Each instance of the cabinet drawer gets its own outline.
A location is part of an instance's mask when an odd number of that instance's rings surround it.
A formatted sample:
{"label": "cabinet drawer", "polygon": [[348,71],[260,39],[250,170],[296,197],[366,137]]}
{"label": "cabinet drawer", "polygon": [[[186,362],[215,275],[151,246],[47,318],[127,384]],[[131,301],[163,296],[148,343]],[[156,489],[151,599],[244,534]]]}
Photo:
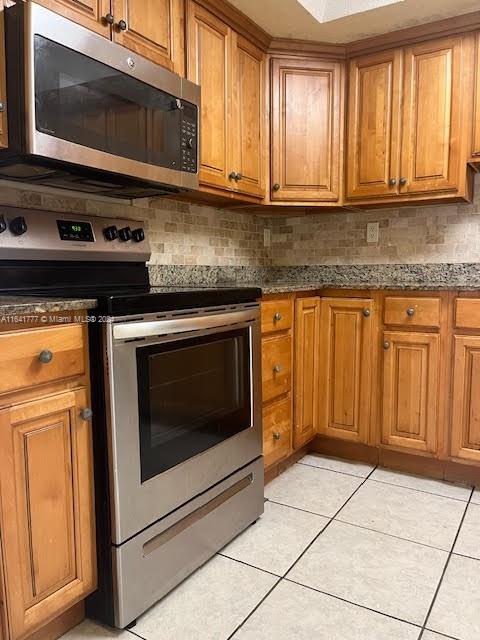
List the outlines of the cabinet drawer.
{"label": "cabinet drawer", "polygon": [[480,299],[458,298],[455,305],[455,326],[459,328],[476,329],[480,329]]}
{"label": "cabinet drawer", "polygon": [[408,297],[385,297],[384,322],[387,324],[409,326],[440,327],[440,298]]}
{"label": "cabinet drawer", "polygon": [[266,402],[291,390],[291,351],[292,347],[291,338],[288,334],[287,336],[275,336],[262,339],[262,381],[263,401]]}
{"label": "cabinet drawer", "polygon": [[[17,390],[83,374],[85,373],[84,335],[83,325],[73,324],[72,325],[11,333],[0,334],[0,384],[0,393]],[[51,353],[51,362],[41,362],[41,353],[46,361]]]}
{"label": "cabinet drawer", "polygon": [[263,450],[265,467],[268,467],[285,457],[290,453],[291,447],[292,422],[291,403],[291,398],[289,394],[288,396],[280,400],[269,405],[263,409]]}
{"label": "cabinet drawer", "polygon": [[288,299],[281,300],[275,300],[263,302],[261,304],[261,330],[263,334],[278,331],[287,330],[292,327],[292,319],[293,315],[292,308],[292,301]]}

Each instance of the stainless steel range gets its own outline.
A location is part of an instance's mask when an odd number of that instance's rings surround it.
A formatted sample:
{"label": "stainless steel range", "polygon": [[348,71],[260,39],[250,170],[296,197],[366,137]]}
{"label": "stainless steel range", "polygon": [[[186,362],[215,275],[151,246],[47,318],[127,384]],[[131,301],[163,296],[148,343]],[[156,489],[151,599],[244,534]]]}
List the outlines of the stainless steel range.
{"label": "stainless steel range", "polygon": [[89,614],[122,629],[259,517],[263,510],[263,469],[261,429],[259,295],[259,289],[194,289],[149,288],[146,262],[150,253],[143,226],[136,222],[0,208],[6,230],[0,234],[1,294],[12,293],[98,297],[99,307],[91,312],[90,340],[94,418],[99,577],[99,589],[86,603]]}

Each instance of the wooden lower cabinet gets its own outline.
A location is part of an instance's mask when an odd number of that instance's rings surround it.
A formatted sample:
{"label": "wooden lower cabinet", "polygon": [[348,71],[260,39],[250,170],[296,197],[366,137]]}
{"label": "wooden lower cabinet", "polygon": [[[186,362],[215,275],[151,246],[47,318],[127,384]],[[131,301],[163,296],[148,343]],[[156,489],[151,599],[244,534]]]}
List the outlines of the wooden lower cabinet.
{"label": "wooden lower cabinet", "polygon": [[278,462],[290,454],[292,443],[292,403],[290,393],[278,400],[263,407],[263,424],[264,442],[263,446],[264,464],[266,468]]}
{"label": "wooden lower cabinet", "polygon": [[480,463],[480,336],[454,336],[453,387],[451,421],[451,455]]}
{"label": "wooden lower cabinet", "polygon": [[274,335],[262,338],[262,379],[263,401],[266,402],[270,401],[277,397],[290,391],[292,383],[291,340],[291,335]]}
{"label": "wooden lower cabinet", "polygon": [[87,596],[96,587],[96,568],[93,493],[93,466],[90,422],[83,420],[79,412],[89,403],[86,388],[74,390],[0,410],[0,449],[3,461],[0,466],[2,547],[5,579],[5,598],[10,638],[19,639],[27,636]]}
{"label": "wooden lower cabinet", "polygon": [[368,440],[372,386],[372,371],[373,339],[372,324],[373,302],[369,299],[335,298],[323,298],[321,304],[320,347],[320,404],[318,432],[324,435],[365,444]]}
{"label": "wooden lower cabinet", "polygon": [[439,415],[438,402],[439,398],[440,336],[432,333],[403,332],[399,331],[385,331],[383,335],[383,348],[384,352],[383,365],[382,404],[382,428],[381,440],[382,444],[395,446],[433,453],[437,452]]}
{"label": "wooden lower cabinet", "polygon": [[293,435],[295,448],[299,448],[315,437],[318,429],[318,417],[320,352],[319,348],[320,330],[320,318],[321,300],[317,297],[296,300],[296,308],[294,349],[295,357],[294,380],[294,429]]}

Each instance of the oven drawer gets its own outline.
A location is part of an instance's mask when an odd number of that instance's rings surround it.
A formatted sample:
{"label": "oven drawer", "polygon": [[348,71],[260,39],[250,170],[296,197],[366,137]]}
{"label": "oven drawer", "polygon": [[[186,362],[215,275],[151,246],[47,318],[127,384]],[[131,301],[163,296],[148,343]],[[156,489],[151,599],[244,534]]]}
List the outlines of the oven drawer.
{"label": "oven drawer", "polygon": [[10,373],[0,378],[0,393],[12,391],[30,387],[84,374],[85,370],[84,327],[78,323],[65,326],[10,333],[0,334],[0,368]]}
{"label": "oven drawer", "polygon": [[263,401],[267,402],[287,392],[291,389],[292,353],[291,355],[292,347],[291,336],[280,336],[264,337],[262,340],[262,383]]}
{"label": "oven drawer", "polygon": [[262,334],[278,331],[287,330],[292,327],[293,312],[292,311],[292,301],[289,299],[283,299],[281,300],[276,300],[266,301],[261,303],[261,330]]}
{"label": "oven drawer", "polygon": [[292,416],[291,397],[290,395],[263,408],[263,450],[265,466],[267,468],[288,455],[291,449],[292,429]]}
{"label": "oven drawer", "polygon": [[260,516],[264,508],[264,482],[263,461],[261,457],[139,534],[124,544],[112,549],[114,573],[117,583],[114,590],[118,595],[115,605],[115,625],[123,628],[150,606],[170,591]]}
{"label": "oven drawer", "polygon": [[421,327],[440,327],[440,298],[416,297],[385,297],[384,323],[387,325],[396,325]]}

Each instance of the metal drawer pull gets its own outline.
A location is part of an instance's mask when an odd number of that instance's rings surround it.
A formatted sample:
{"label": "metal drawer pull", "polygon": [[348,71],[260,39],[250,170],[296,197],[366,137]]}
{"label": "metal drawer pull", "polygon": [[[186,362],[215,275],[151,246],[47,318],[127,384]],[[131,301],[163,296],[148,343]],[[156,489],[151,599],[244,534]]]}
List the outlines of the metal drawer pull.
{"label": "metal drawer pull", "polygon": [[280,440],[281,436],[282,435],[278,432],[273,432],[273,439],[277,441]]}
{"label": "metal drawer pull", "polygon": [[50,364],[53,358],[53,353],[49,350],[42,350],[38,356],[38,360],[43,364]]}
{"label": "metal drawer pull", "polygon": [[278,183],[274,183],[272,187],[273,191],[276,191],[280,190],[280,184]]}
{"label": "metal drawer pull", "polygon": [[363,309],[363,316],[365,317],[369,317],[371,312],[370,311],[368,308],[364,308],[366,309]]}
{"label": "metal drawer pull", "polygon": [[277,312],[274,315],[274,321],[277,322],[281,321],[282,320],[282,316],[281,313]]}
{"label": "metal drawer pull", "polygon": [[390,178],[389,181],[389,186],[395,186],[396,184],[396,179],[394,178]]}
{"label": "metal drawer pull", "polygon": [[128,30],[127,29],[127,25],[126,21],[122,19],[118,23],[118,28],[122,31]]}
{"label": "metal drawer pull", "polygon": [[390,347],[390,343],[389,341],[385,341],[384,340],[383,345],[384,350],[388,350]]}
{"label": "metal drawer pull", "polygon": [[273,372],[277,374],[281,372],[282,369],[280,365],[277,364],[273,366]]}
{"label": "metal drawer pull", "polygon": [[107,13],[104,18],[105,22],[110,25],[113,25],[114,23],[114,18],[113,14],[109,13]]}
{"label": "metal drawer pull", "polygon": [[401,186],[402,186],[406,185],[407,181],[408,180],[404,177],[401,177],[399,182]]}
{"label": "metal drawer pull", "polygon": [[415,313],[415,308],[411,307],[409,308],[407,308],[406,313],[409,317],[412,317]]}
{"label": "metal drawer pull", "polygon": [[91,420],[93,416],[93,412],[91,408],[85,407],[87,408],[83,408],[80,412],[80,415],[81,419],[85,421],[89,421]]}

